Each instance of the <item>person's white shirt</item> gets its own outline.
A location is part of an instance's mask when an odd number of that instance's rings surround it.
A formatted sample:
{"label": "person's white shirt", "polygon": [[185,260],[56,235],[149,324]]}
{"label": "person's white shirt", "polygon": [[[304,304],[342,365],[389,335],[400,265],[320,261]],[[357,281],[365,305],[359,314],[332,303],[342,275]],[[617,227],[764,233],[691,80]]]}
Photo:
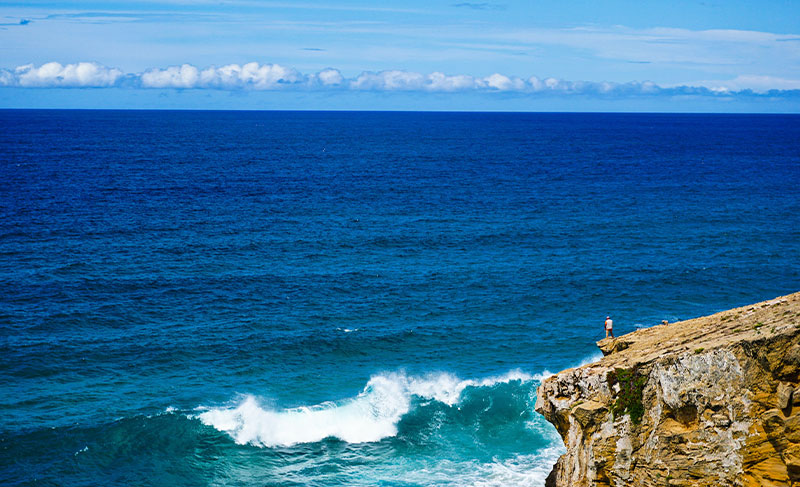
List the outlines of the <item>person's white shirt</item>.
{"label": "person's white shirt", "polygon": [[608,317],[605,321],[605,325],[606,329],[612,329],[613,327],[613,320],[612,320],[609,318]]}

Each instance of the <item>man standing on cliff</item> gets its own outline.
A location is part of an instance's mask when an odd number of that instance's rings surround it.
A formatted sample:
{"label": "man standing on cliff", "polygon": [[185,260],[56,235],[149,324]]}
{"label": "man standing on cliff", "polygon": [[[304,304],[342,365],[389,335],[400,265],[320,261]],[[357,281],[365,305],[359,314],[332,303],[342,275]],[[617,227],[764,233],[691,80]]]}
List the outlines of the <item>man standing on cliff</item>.
{"label": "man standing on cliff", "polygon": [[613,320],[611,320],[610,316],[607,316],[605,323],[606,338],[610,337],[614,339],[613,330]]}

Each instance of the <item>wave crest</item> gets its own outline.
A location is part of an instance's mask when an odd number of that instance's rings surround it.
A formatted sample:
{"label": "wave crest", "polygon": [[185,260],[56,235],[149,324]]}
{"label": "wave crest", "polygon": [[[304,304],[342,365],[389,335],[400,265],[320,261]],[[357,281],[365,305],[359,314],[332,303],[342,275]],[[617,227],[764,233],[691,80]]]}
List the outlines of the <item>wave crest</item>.
{"label": "wave crest", "polygon": [[317,442],[329,437],[334,437],[349,443],[374,442],[397,435],[398,422],[411,410],[413,397],[439,402],[451,407],[458,405],[464,390],[470,387],[483,388],[514,381],[527,382],[535,380],[540,381],[543,376],[535,376],[516,370],[500,376],[476,380],[462,380],[451,374],[442,373],[416,377],[398,373],[381,374],[372,377],[361,393],[354,397],[340,401],[276,411],[263,407],[254,396],[246,396],[234,408],[211,408],[197,415],[201,422],[231,436],[236,443],[270,447],[295,445],[301,443]]}

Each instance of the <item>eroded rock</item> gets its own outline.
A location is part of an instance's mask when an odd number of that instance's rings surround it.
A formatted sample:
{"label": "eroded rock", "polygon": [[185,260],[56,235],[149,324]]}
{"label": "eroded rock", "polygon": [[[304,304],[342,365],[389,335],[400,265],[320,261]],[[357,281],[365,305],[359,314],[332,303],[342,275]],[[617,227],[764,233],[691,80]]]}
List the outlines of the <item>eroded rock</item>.
{"label": "eroded rock", "polygon": [[[630,486],[800,486],[800,292],[785,297],[705,317],[637,331],[619,338],[597,342],[605,356],[599,362],[560,373],[544,381],[539,388],[536,409],[558,428],[568,450],[559,460],[547,480],[547,487]],[[623,377],[626,383],[615,383],[616,377]]]}

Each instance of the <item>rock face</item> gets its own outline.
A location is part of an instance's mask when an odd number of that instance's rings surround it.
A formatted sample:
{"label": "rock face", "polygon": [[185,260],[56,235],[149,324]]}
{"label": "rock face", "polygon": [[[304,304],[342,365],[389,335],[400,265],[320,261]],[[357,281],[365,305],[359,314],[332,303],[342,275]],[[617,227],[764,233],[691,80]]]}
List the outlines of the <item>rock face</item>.
{"label": "rock face", "polygon": [[696,319],[645,329],[614,339],[597,342],[606,357],[598,362],[562,372],[545,380],[538,390],[536,409],[556,426],[568,450],[557,462],[547,481],[547,487],[629,486],[800,486],[800,292],[768,301]]}

